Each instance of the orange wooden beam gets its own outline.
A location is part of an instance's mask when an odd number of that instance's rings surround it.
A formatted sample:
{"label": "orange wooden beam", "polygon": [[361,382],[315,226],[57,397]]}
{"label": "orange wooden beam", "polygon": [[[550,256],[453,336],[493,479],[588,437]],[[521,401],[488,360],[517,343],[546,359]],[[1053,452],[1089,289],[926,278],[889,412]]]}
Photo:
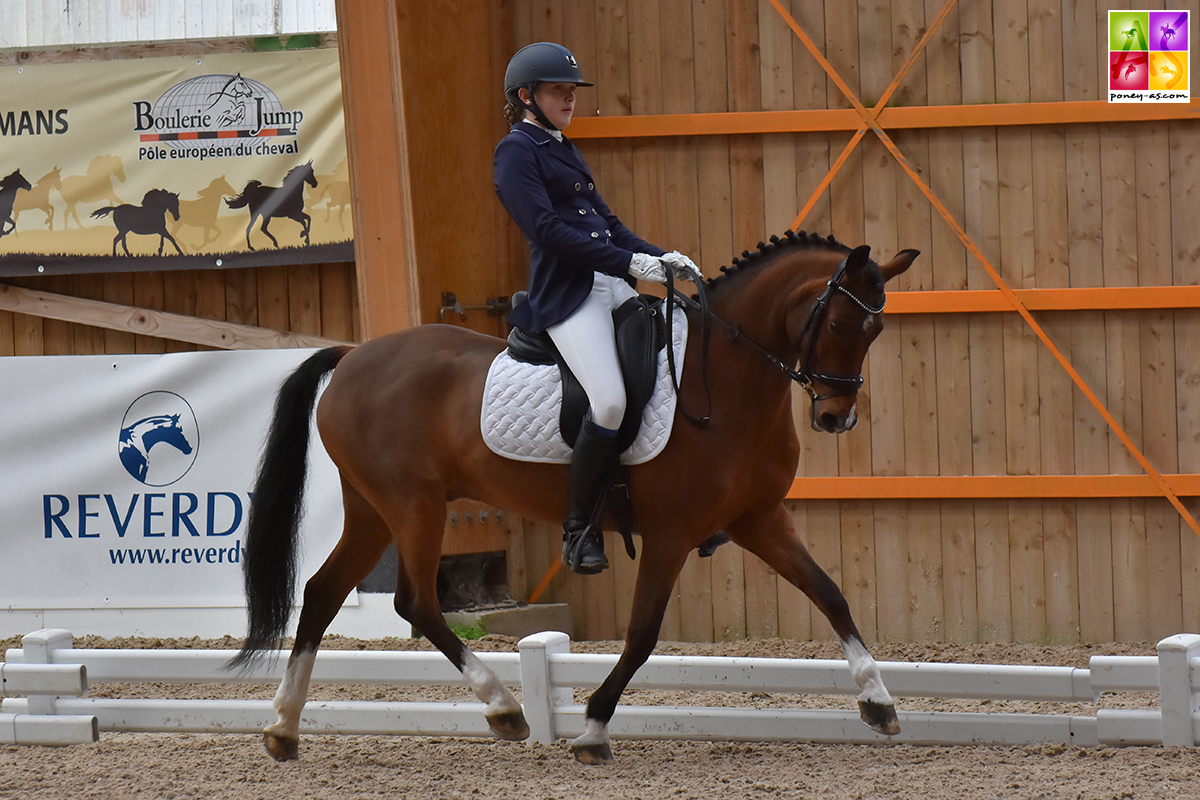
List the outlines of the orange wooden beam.
{"label": "orange wooden beam", "polygon": [[[1125,310],[1200,308],[1200,286],[1140,286],[1136,287],[1100,287],[1033,289],[1017,289],[1012,291],[1026,308],[1033,311]],[[965,290],[961,291],[895,291],[888,294],[886,312],[903,314],[934,313],[1010,312],[1015,309],[1000,290]]]}
{"label": "orange wooden beam", "polygon": [[[878,125],[885,130],[1056,124],[1075,124],[1200,119],[1200,97],[1187,104],[1110,104],[1104,101],[1078,101],[938,106],[890,107],[881,110],[877,118]],[[853,108],[744,112],[648,115],[611,117],[573,117],[570,133],[572,140],[593,139],[770,133],[857,131],[862,125],[862,119]]]}
{"label": "orange wooden beam", "polygon": [[[1041,475],[1019,476],[880,476],[858,477],[796,477],[787,498],[794,500],[970,499],[1120,498],[1135,497],[1162,497],[1162,492],[1149,475]],[[1200,496],[1200,474],[1160,475],[1178,496]]]}

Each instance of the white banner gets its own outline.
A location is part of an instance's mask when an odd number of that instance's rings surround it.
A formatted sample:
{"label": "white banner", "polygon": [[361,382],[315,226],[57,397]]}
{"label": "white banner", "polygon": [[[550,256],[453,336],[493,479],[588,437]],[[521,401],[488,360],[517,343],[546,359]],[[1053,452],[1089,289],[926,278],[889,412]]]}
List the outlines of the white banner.
{"label": "white banner", "polygon": [[[0,534],[0,609],[207,607],[244,605],[241,577],[244,538],[255,471],[280,383],[313,349],[137,355],[0,358]],[[312,428],[307,509],[301,533],[301,586],[330,552],[342,529],[338,474]]]}

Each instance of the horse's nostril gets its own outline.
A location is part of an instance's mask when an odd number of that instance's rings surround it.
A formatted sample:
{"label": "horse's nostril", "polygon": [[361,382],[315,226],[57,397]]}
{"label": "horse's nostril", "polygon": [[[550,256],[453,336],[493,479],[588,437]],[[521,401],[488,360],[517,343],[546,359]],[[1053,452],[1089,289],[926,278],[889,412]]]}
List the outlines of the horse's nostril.
{"label": "horse's nostril", "polygon": [[832,413],[827,412],[818,415],[817,422],[820,430],[826,432],[834,432],[839,430],[841,420],[839,416]]}

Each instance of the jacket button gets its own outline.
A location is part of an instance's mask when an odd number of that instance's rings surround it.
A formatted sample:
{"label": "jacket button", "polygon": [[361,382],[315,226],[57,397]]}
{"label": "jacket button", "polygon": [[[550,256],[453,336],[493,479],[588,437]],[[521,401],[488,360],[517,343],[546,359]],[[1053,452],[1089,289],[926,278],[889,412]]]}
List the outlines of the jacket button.
{"label": "jacket button", "polygon": [[598,238],[599,236],[600,235],[596,232],[592,232],[591,235],[592,238]]}
{"label": "jacket button", "polygon": [[575,190],[578,191],[581,189],[581,185],[580,183],[576,183],[575,186]]}
{"label": "jacket button", "polygon": [[611,236],[611,234],[610,230],[606,229],[605,232],[605,234]]}
{"label": "jacket button", "polygon": [[589,190],[593,190],[594,188],[594,184],[590,182],[587,185],[587,186]]}
{"label": "jacket button", "polygon": [[585,209],[579,209],[578,211],[580,215],[586,215],[586,213],[587,213]]}

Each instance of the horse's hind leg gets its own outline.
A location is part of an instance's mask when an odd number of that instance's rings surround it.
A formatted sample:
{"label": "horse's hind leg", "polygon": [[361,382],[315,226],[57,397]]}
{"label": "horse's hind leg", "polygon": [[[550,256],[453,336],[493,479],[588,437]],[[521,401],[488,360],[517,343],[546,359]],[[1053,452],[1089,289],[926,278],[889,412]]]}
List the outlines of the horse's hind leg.
{"label": "horse's hind leg", "polygon": [[[445,622],[437,596],[437,575],[440,559],[445,510],[444,491],[427,491],[421,508],[397,509],[391,519],[399,557],[399,571],[395,605],[397,612],[442,652],[463,675],[465,681],[479,700],[487,705],[485,713],[490,729],[498,738],[516,741],[528,738],[529,729],[520,704],[495,673],[456,636]],[[413,495],[422,490],[413,487]]]}
{"label": "horse's hind leg", "polygon": [[305,702],[314,661],[321,639],[350,591],[370,573],[391,540],[386,524],[361,496],[343,480],[343,500],[345,508],[344,530],[336,547],[316,574],[307,582],[294,645],[283,678],[275,696],[273,705],[279,716],[277,722],[264,729],[264,747],[278,761],[296,760],[299,756],[299,722]]}
{"label": "horse's hind leg", "polygon": [[248,248],[251,252],[255,250],[251,242],[250,237],[253,226],[257,218],[256,215],[252,214],[246,229],[246,239]]}
{"label": "horse's hind leg", "polygon": [[876,663],[866,647],[851,615],[848,604],[836,583],[815,563],[795,532],[790,516],[780,504],[765,512],[747,515],[726,528],[733,540],[756,555],[790,582],[804,592],[829,621],[841,643],[854,679],[861,691],[858,698],[861,718],[869,727],[884,735],[895,735],[900,729],[894,702],[884,685]]}
{"label": "horse's hind leg", "polygon": [[269,232],[268,228],[271,217],[269,216],[263,216],[262,219],[261,232],[267,236],[275,247],[278,248],[279,244],[276,238]]}

